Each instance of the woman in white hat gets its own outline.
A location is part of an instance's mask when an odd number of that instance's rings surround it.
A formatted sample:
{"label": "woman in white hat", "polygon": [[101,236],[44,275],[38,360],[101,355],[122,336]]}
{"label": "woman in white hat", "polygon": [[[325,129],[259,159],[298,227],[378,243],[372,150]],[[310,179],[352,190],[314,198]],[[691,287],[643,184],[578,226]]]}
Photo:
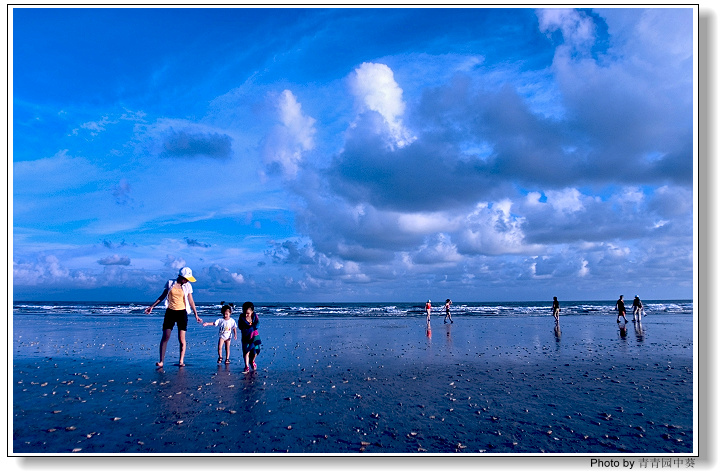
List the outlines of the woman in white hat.
{"label": "woman in white hat", "polygon": [[182,267],[179,272],[177,279],[168,281],[162,293],[156,301],[144,311],[149,315],[154,307],[163,300],[166,310],[163,325],[163,331],[159,349],[159,360],[156,364],[157,367],[163,367],[166,348],[175,324],[177,325],[180,350],[179,366],[185,366],[184,359],[186,348],[186,335],[188,314],[193,312],[198,323],[203,323],[202,319],[198,316],[197,311],[192,295],[193,290],[190,282],[196,282],[189,267]]}

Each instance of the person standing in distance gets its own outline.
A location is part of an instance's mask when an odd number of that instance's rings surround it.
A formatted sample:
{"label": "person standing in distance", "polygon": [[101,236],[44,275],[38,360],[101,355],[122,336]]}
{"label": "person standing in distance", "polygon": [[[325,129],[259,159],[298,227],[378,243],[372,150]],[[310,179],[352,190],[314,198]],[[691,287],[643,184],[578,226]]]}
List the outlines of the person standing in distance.
{"label": "person standing in distance", "polygon": [[643,314],[643,305],[638,295],[635,295],[635,297],[632,304],[634,322],[641,321],[641,318]]}
{"label": "person standing in distance", "polygon": [[446,299],[445,304],[445,314],[444,323],[448,322],[447,321],[447,318],[449,318],[451,324],[454,321],[452,320],[450,308],[452,303],[451,299]]}
{"label": "person standing in distance", "polygon": [[177,325],[180,350],[179,366],[185,366],[184,359],[186,348],[186,337],[188,314],[193,313],[198,323],[204,323],[198,315],[192,294],[193,290],[190,282],[196,282],[189,267],[182,267],[176,279],[167,281],[164,290],[154,303],[145,310],[145,314],[150,314],[155,306],[163,301],[166,309],[163,324],[163,330],[159,348],[159,360],[156,364],[157,367],[163,367],[167,344],[175,324]]}
{"label": "person standing in distance", "polygon": [[616,304],[616,309],[618,313],[617,318],[617,323],[621,322],[620,321],[620,317],[624,316],[623,317],[625,322],[628,322],[627,318],[626,320],[626,315],[625,304],[623,299],[623,295],[620,295],[619,299]]}
{"label": "person standing in distance", "polygon": [[559,303],[557,297],[553,296],[553,302],[551,310],[552,310],[552,314],[555,320],[555,323],[558,324],[559,322],[559,318],[560,308]]}

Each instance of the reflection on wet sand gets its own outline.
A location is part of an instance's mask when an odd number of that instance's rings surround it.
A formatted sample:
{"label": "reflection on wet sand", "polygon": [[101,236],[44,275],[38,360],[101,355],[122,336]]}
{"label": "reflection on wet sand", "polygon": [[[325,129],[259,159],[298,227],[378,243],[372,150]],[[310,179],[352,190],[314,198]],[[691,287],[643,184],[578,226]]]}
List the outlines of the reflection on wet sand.
{"label": "reflection on wet sand", "polygon": [[640,343],[644,341],[644,332],[642,324],[640,320],[636,321],[635,319],[634,322],[634,327],[636,336],[636,340]]}
{"label": "reflection on wet sand", "polygon": [[625,340],[627,336],[626,322],[618,322],[619,332],[620,337]]}

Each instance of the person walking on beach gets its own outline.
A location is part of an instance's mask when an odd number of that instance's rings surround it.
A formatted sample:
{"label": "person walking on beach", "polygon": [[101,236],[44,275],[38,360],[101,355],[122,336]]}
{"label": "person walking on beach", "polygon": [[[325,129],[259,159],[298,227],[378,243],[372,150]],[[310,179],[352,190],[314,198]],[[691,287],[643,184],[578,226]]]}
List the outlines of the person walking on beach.
{"label": "person walking on beach", "polygon": [[634,322],[639,321],[640,323],[643,313],[643,305],[638,295],[635,295],[635,297],[632,304]]}
{"label": "person walking on beach", "polygon": [[261,339],[258,331],[259,319],[254,310],[254,304],[248,301],[243,304],[243,313],[241,313],[238,324],[241,334],[243,353],[243,358],[245,366],[244,371],[246,373],[256,370],[257,366],[255,360],[260,351]]}
{"label": "person walking on beach", "polygon": [[431,310],[432,306],[431,304],[431,300],[428,300],[428,301],[425,306],[427,317],[427,325],[431,324],[430,323]]}
{"label": "person walking on beach", "polygon": [[627,318],[626,320],[626,315],[625,304],[623,299],[623,295],[620,295],[619,299],[616,304],[616,309],[618,313],[617,318],[617,323],[621,322],[620,321],[620,317],[624,316],[623,317],[625,322],[628,322]]}
{"label": "person walking on beach", "polygon": [[222,361],[222,348],[225,347],[226,357],[225,364],[230,364],[230,350],[231,338],[234,333],[234,339],[237,340],[237,325],[231,317],[232,309],[231,305],[223,305],[221,312],[223,316],[222,318],[218,318],[215,322],[204,323],[203,326],[219,326],[218,354],[218,358],[217,362],[219,365]]}
{"label": "person walking on beach", "polygon": [[196,282],[189,267],[182,267],[176,280],[168,280],[162,293],[153,304],[145,309],[145,314],[150,314],[155,306],[163,301],[166,309],[163,324],[163,330],[159,348],[159,360],[156,364],[157,367],[163,367],[167,344],[175,324],[177,324],[180,349],[179,366],[185,366],[184,359],[186,348],[186,333],[189,313],[194,313],[197,323],[204,323],[198,315],[192,294],[193,290],[190,282]]}
{"label": "person walking on beach", "polygon": [[555,320],[556,326],[559,322],[559,318],[560,308],[559,303],[556,296],[553,297],[553,302],[551,310],[552,310],[552,314]]}
{"label": "person walking on beach", "polygon": [[445,312],[444,323],[448,322],[447,321],[447,317],[448,319],[449,317],[450,323],[454,323],[451,316],[450,307],[452,303],[451,299],[446,299],[445,304]]}

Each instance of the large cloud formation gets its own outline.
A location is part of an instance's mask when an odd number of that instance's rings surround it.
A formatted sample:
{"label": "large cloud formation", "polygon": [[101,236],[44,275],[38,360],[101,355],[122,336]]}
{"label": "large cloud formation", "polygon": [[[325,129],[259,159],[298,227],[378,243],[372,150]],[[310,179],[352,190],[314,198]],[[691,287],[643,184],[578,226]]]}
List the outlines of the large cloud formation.
{"label": "large cloud formation", "polygon": [[[286,263],[296,262],[308,277],[330,275],[352,265],[360,281],[384,281],[403,275],[420,276],[444,272],[450,282],[465,283],[495,277],[509,282],[585,278],[615,283],[617,274],[628,280],[637,268],[661,278],[668,271],[652,253],[659,243],[670,242],[673,249],[686,250],[677,279],[690,276],[692,155],[691,62],[684,49],[670,39],[673,50],[654,55],[648,45],[630,49],[606,37],[594,16],[571,9],[538,11],[541,31],[557,43],[550,72],[558,90],[562,115],[544,116],[510,83],[488,87],[469,73],[456,74],[448,83],[424,90],[414,105],[406,104],[394,71],[384,63],[362,63],[348,78],[357,111],[342,148],[319,174],[304,174],[296,190],[307,202],[299,214],[300,226],[311,242],[285,244]],[[685,22],[685,15],[644,12],[627,44],[655,45],[672,34],[675,22]],[[681,28],[682,41],[689,42],[689,29]]]}

